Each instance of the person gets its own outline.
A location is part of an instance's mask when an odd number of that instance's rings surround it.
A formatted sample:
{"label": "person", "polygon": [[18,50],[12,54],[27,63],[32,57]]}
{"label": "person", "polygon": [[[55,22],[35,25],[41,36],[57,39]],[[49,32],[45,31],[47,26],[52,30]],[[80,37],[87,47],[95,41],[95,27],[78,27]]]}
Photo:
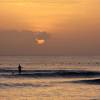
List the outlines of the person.
{"label": "person", "polygon": [[18,70],[19,74],[21,74],[22,70],[22,68],[20,64],[19,63]]}

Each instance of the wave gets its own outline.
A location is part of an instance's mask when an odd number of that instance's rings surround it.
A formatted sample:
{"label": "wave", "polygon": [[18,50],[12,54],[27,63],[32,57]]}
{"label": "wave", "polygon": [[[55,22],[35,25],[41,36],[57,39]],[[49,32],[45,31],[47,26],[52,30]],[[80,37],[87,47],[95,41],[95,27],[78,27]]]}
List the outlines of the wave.
{"label": "wave", "polygon": [[9,69],[11,70],[0,70],[0,77],[34,77],[32,78],[37,77],[66,77],[64,78],[75,77],[73,78],[77,77],[75,78],[80,77],[100,77],[100,72],[98,71],[93,71],[79,70],[23,70],[21,74],[19,74],[17,70],[13,70]]}
{"label": "wave", "polygon": [[77,83],[88,84],[96,85],[100,85],[100,79],[93,79],[91,80],[83,80],[73,81],[73,83]]}

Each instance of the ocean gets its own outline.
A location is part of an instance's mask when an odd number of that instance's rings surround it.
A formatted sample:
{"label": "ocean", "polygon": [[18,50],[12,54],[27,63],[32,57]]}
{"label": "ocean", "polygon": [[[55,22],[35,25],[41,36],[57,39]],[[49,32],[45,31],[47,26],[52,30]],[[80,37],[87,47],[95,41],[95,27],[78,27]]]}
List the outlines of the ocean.
{"label": "ocean", "polygon": [[[0,100],[100,100],[100,56],[90,56],[92,57],[84,56],[80,56],[82,57],[76,56],[0,56]],[[20,63],[22,67],[22,75],[19,75],[17,70]]]}

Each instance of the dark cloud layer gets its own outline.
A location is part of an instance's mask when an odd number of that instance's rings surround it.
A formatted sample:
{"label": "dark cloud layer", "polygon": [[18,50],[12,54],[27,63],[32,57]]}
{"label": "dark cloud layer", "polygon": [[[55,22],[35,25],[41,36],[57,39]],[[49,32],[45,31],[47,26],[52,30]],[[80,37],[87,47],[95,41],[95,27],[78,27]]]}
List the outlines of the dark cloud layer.
{"label": "dark cloud layer", "polygon": [[[76,36],[74,35],[72,36],[71,34],[69,35],[65,33],[59,34],[59,36],[56,35],[58,34],[53,34],[47,42],[43,45],[42,46],[34,45],[34,41],[33,37],[34,32],[30,31],[3,31],[1,32],[0,33],[0,55],[100,55],[100,51],[99,42],[100,42],[99,38],[99,34],[97,33],[92,33],[90,36],[90,33],[88,34],[83,35],[83,33],[80,33],[80,34]],[[93,36],[91,38],[91,35],[95,35]]]}
{"label": "dark cloud layer", "polygon": [[[41,37],[43,37],[47,42],[48,36],[49,35],[45,32],[46,33],[41,32],[43,33],[39,33],[39,36],[35,35],[37,33],[30,31],[19,31],[12,30],[8,31],[1,31],[0,34],[0,55],[43,55],[48,54],[48,51],[49,50],[50,52],[49,48],[47,48],[46,48],[46,44],[42,46],[35,45],[34,40],[34,38]],[[45,50],[47,49],[48,49],[48,50]]]}

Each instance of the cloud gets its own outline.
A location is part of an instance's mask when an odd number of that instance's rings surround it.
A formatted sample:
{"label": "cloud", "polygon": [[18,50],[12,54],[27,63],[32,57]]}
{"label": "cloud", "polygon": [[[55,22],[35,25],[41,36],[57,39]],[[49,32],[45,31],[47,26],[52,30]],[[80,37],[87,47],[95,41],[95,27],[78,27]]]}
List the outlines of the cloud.
{"label": "cloud", "polygon": [[0,51],[0,55],[9,55],[7,54],[12,55],[21,54],[24,55],[22,54],[27,54],[27,51],[31,51],[30,50],[32,47],[32,41],[33,43],[32,38],[33,35],[31,31],[21,31],[11,30],[9,31],[0,31],[0,49],[1,47]]}
{"label": "cloud", "polygon": [[[36,34],[35,36],[35,32],[29,31],[21,31],[11,30],[9,31],[0,31],[0,55],[48,55],[55,54],[55,52],[57,52],[56,46],[55,46],[58,40],[53,39],[55,38],[50,38],[51,39],[46,43],[44,44],[46,45],[40,46],[34,45],[34,38],[41,37],[42,37],[47,41],[49,39],[49,37],[48,33],[44,32],[36,32]],[[58,51],[60,52],[60,48]]]}

